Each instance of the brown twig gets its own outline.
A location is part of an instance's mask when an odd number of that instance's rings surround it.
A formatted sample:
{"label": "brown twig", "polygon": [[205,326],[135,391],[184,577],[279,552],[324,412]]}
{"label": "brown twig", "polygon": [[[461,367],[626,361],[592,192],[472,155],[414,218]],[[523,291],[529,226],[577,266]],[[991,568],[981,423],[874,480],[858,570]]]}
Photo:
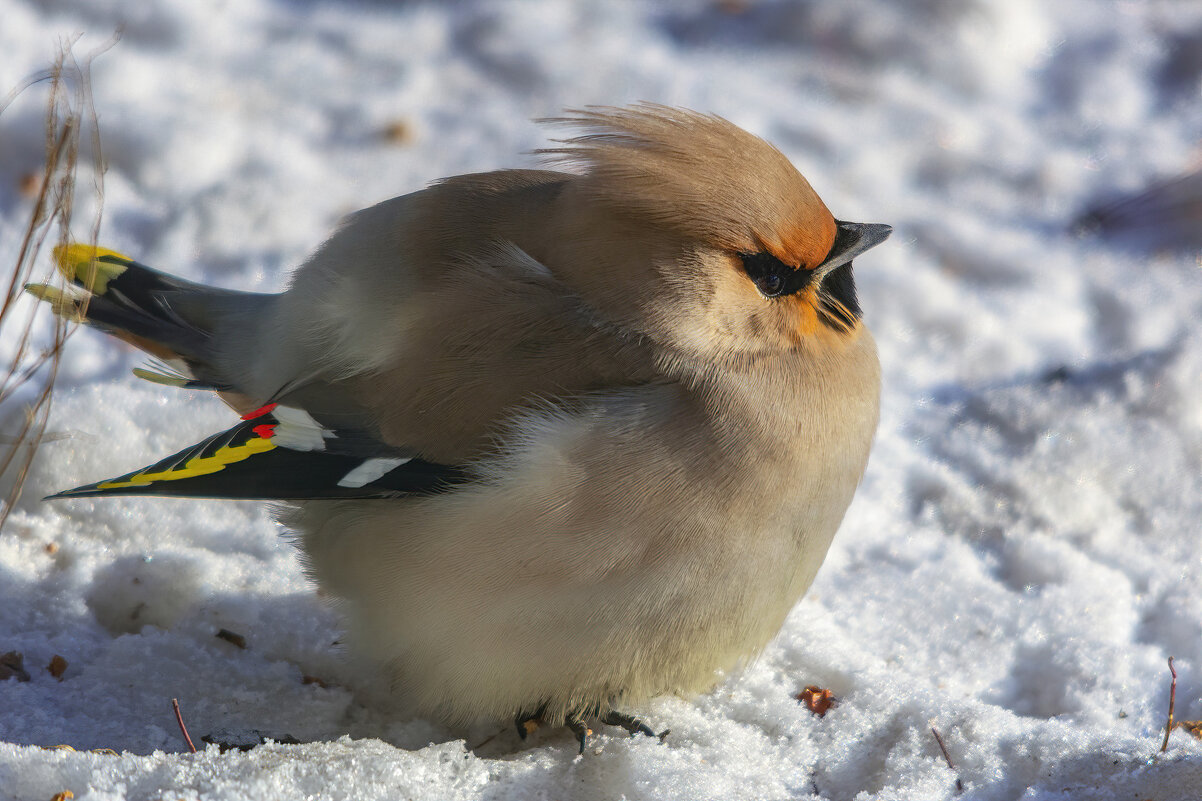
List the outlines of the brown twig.
{"label": "brown twig", "polygon": [[1173,665],[1174,657],[1170,656],[1168,659],[1168,665],[1172,677],[1171,682],[1169,706],[1164,738],[1162,745],[1161,752],[1163,753],[1167,751],[1170,734],[1175,725],[1174,720],[1175,694],[1177,682],[1177,674]]}
{"label": "brown twig", "polygon": [[[948,767],[954,772],[956,772],[956,768],[940,734],[933,725],[930,729],[938,745]],[[957,795],[963,792],[963,785],[961,780],[957,774],[955,782]]]}
{"label": "brown twig", "polygon": [[190,736],[183,719],[179,704],[177,698],[172,698],[172,705],[177,722],[191,753],[196,753],[197,751]]}

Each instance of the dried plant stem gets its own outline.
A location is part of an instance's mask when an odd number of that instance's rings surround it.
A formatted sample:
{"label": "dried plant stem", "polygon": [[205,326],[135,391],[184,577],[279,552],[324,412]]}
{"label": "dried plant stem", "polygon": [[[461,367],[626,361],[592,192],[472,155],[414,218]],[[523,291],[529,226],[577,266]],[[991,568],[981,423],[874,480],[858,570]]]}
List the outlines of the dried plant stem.
{"label": "dried plant stem", "polygon": [[172,706],[178,725],[191,753],[196,753],[197,749],[194,745],[184,722],[179,704],[177,698],[172,698]]}
{"label": "dried plant stem", "polygon": [[[935,727],[932,725],[930,729],[938,745],[948,767],[955,773],[956,769],[954,764],[941,735]],[[963,784],[958,774],[955,781],[956,791],[958,795],[963,792]]]}
{"label": "dried plant stem", "polygon": [[100,151],[99,132],[90,86],[90,62],[117,42],[117,36],[81,60],[71,52],[79,37],[65,41],[52,68],[26,80],[0,102],[0,115],[24,93],[40,83],[49,82],[45,121],[46,143],[40,186],[31,208],[18,253],[7,281],[0,280],[0,338],[15,345],[6,356],[8,363],[0,367],[0,424],[17,425],[17,430],[0,432],[5,448],[0,450],[0,476],[9,487],[0,509],[0,530],[16,503],[48,421],[52,392],[64,343],[74,328],[76,322],[55,317],[48,345],[37,347],[36,314],[17,314],[22,289],[32,278],[47,239],[53,234],[60,245],[69,242],[82,132],[89,131],[97,211],[90,230],[93,244],[99,231],[105,165]]}
{"label": "dried plant stem", "polygon": [[1171,675],[1170,695],[1167,722],[1166,722],[1164,739],[1162,745],[1161,752],[1163,753],[1167,751],[1170,736],[1171,732],[1175,726],[1174,721],[1175,695],[1177,683],[1177,674],[1173,664],[1175,658],[1171,656],[1168,659],[1168,665]]}

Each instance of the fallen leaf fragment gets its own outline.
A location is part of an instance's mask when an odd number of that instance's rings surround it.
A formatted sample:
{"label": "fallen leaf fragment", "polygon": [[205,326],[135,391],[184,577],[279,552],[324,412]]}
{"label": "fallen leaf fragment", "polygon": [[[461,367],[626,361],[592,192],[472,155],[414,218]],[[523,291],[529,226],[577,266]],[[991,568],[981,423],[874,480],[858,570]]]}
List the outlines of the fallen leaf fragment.
{"label": "fallen leaf fragment", "polygon": [[43,182],[43,176],[37,173],[31,172],[27,172],[20,175],[18,179],[18,190],[21,196],[28,198],[34,197],[40,193]]}
{"label": "fallen leaf fragment", "polygon": [[199,738],[205,743],[217,745],[222,754],[232,749],[245,752],[271,741],[277,744],[289,745],[300,744],[299,740],[289,734],[278,735],[265,733],[259,730],[249,729],[242,730],[224,729],[218,729]]}
{"label": "fallen leaf fragment", "polygon": [[222,628],[217,632],[215,636],[228,642],[241,649],[246,649],[247,646],[245,637],[227,629]]}
{"label": "fallen leaf fragment", "polygon": [[402,119],[397,119],[387,124],[380,133],[382,139],[389,143],[396,145],[407,145],[412,143],[415,138],[415,132],[412,124],[406,120]]}
{"label": "fallen leaf fragment", "polygon": [[820,688],[815,685],[809,685],[794,698],[805,704],[808,710],[820,717],[824,717],[828,710],[838,705],[838,701],[834,696],[831,690]]}
{"label": "fallen leaf fragment", "polygon": [[31,676],[25,669],[23,663],[23,654],[16,651],[11,651],[0,655],[0,680],[6,680],[10,678],[16,677],[18,681],[27,682],[31,680]]}
{"label": "fallen leaf fragment", "polygon": [[60,655],[55,654],[52,658],[47,667],[47,671],[54,677],[60,681],[68,666],[67,660]]}
{"label": "fallen leaf fragment", "polygon": [[1197,739],[1202,739],[1202,720],[1197,720],[1193,721],[1180,721],[1176,723],[1176,726],[1185,730]]}
{"label": "fallen leaf fragment", "polygon": [[74,798],[74,793],[69,790],[65,790],[56,794],[52,797],[51,801],[66,801]]}

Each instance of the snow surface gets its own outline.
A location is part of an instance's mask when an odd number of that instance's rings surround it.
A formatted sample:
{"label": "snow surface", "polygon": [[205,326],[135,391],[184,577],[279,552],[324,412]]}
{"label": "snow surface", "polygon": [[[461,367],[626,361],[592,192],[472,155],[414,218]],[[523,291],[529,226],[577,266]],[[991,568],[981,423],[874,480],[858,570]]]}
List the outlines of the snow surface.
{"label": "snow surface", "polygon": [[[340,655],[338,620],[305,579],[292,548],[261,504],[139,500],[39,502],[41,495],[141,466],[231,422],[217,399],[174,392],[129,377],[140,355],[91,331],[74,335],[64,361],[47,444],[0,540],[0,651],[22,651],[32,681],[0,680],[0,799],[150,799],[443,798],[1202,799],[1202,743],[1179,730],[1159,755],[1169,691],[1167,656],[1176,656],[1178,719],[1202,719],[1202,304],[1200,192],[1137,194],[1196,167],[1202,116],[1202,7],[1198,3],[1004,0],[634,2],[356,3],[256,0],[223,3],[0,0],[0,92],[50,64],[61,38],[82,32],[77,53],[101,46],[119,26],[122,40],[94,63],[94,91],[107,161],[101,242],[191,279],[272,291],[343,214],[452,173],[531,164],[547,133],[529,120],[572,106],[652,100],[720,113],[779,145],[841,218],[894,224],[894,239],[857,263],[863,305],[879,343],[885,378],[883,419],[868,474],[816,583],[760,660],[699,699],[661,698],[638,712],[672,732],[664,743],[602,731],[582,759],[565,732],[541,730],[523,744],[509,730],[464,732],[390,714],[371,700],[370,680]],[[12,264],[30,203],[16,191],[21,174],[40,169],[45,85],[28,90],[0,116],[0,263]],[[193,735],[293,737],[303,743],[188,755],[170,708],[177,697]],[[810,683],[833,689],[841,704],[819,719],[792,697]],[[1083,213],[1120,196],[1137,198],[1092,228],[1075,225]],[[94,207],[83,175],[76,219],[84,239]],[[44,669],[56,653],[69,663],[60,683]],[[245,636],[245,650],[213,635],[222,627]],[[946,766],[930,728],[939,729],[957,769]]]}

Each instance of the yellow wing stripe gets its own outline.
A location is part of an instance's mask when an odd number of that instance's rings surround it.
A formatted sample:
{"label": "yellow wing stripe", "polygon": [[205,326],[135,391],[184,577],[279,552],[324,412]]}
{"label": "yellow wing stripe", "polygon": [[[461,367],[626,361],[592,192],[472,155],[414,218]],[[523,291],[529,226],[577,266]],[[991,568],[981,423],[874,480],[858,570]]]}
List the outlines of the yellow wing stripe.
{"label": "yellow wing stripe", "polygon": [[78,282],[95,295],[104,295],[107,290],[108,283],[121,275],[132,261],[129,257],[112,250],[82,243],[73,243],[66,246],[59,246],[54,249],[54,257],[59,271],[70,280]]}
{"label": "yellow wing stripe", "polygon": [[245,460],[257,454],[272,450],[277,446],[268,439],[254,438],[241,445],[235,446],[223,446],[210,457],[196,457],[186,462],[185,466],[155,473],[138,473],[124,481],[106,481],[96,485],[98,490],[106,490],[145,486],[157,481],[169,481],[186,479],[218,472],[228,465]]}

